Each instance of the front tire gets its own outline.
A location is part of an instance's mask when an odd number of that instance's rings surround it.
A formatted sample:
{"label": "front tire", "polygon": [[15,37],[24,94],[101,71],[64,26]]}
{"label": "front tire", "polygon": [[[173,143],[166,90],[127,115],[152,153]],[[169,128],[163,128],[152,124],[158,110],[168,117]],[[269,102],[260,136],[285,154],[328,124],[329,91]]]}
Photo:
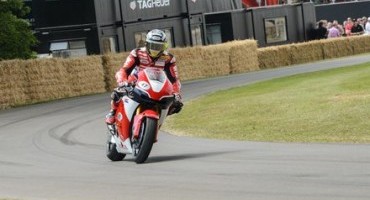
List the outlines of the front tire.
{"label": "front tire", "polygon": [[143,131],[140,135],[142,136],[140,137],[144,137],[141,143],[140,145],[139,143],[139,150],[136,156],[135,161],[138,164],[144,163],[148,157],[151,151],[153,144],[155,141],[158,125],[158,121],[155,119],[150,118],[146,118],[141,125],[144,127],[140,130]]}

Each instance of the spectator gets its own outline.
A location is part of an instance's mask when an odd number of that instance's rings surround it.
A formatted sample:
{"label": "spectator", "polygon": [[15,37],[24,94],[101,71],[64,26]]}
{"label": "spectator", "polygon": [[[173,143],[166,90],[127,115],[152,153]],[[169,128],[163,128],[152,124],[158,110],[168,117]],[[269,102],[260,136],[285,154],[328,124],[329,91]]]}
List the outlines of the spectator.
{"label": "spectator", "polygon": [[345,34],[344,31],[343,25],[339,24],[340,23],[336,20],[334,20],[333,23],[334,25],[335,23],[336,27],[339,31],[341,36],[343,36]]}
{"label": "spectator", "polygon": [[325,39],[327,36],[327,30],[324,25],[324,22],[321,20],[320,22],[319,20],[318,27],[316,30],[316,39]]}
{"label": "spectator", "polygon": [[363,18],[361,19],[363,28],[365,29],[365,28],[367,21],[367,17],[363,16],[365,17],[361,17]]}
{"label": "spectator", "polygon": [[329,29],[328,30],[328,38],[333,38],[340,37],[341,35],[340,30],[338,28],[338,23],[337,21],[333,21],[333,23]]}
{"label": "spectator", "polygon": [[362,18],[358,18],[357,21],[359,26],[360,25],[364,30],[364,26],[365,27],[363,23]]}
{"label": "spectator", "polygon": [[347,36],[351,36],[351,31],[353,26],[353,22],[351,18],[347,18],[347,20],[344,26],[345,30],[346,37]]}
{"label": "spectator", "polygon": [[365,33],[366,35],[370,35],[370,16],[367,20],[367,22],[365,26]]}
{"label": "spectator", "polygon": [[360,26],[358,21],[355,21],[351,30],[351,35],[362,35],[364,32],[364,30],[361,25]]}

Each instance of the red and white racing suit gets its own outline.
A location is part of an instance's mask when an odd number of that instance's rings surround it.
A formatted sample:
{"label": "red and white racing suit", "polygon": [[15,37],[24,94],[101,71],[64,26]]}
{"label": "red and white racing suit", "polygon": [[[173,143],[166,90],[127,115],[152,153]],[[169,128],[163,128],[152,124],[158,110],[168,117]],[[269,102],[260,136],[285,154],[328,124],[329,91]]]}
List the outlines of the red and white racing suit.
{"label": "red and white racing suit", "polygon": [[[118,84],[125,82],[131,83],[135,81],[138,71],[145,69],[147,67],[156,67],[160,68],[164,70],[168,78],[173,85],[174,94],[180,97],[181,85],[179,78],[176,64],[176,60],[174,56],[166,51],[163,52],[162,55],[154,59],[150,57],[145,47],[132,50],[130,54],[127,58],[125,62],[118,72],[116,73],[115,77]],[[117,102],[115,102],[115,99],[112,94],[112,109],[116,110],[117,106]]]}
{"label": "red and white racing suit", "polygon": [[[181,85],[179,80],[175,57],[171,54],[165,51],[158,58],[152,59],[147,52],[145,47],[132,50],[130,54],[127,58],[125,62],[118,72],[117,72],[115,76],[118,83],[125,82],[130,82],[135,81],[136,77],[135,76],[138,71],[146,68],[147,67],[155,67],[160,68],[164,70],[167,76],[173,85],[174,93],[180,94]],[[133,74],[131,74],[136,67],[137,72]]]}

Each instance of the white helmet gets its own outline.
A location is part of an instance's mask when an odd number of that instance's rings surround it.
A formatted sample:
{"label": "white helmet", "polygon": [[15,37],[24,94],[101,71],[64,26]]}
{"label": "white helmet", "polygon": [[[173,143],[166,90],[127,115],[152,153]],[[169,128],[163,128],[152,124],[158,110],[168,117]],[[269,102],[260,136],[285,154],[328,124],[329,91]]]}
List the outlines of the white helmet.
{"label": "white helmet", "polygon": [[166,35],[162,30],[155,29],[150,31],[149,31],[146,37],[146,47],[148,52],[151,57],[155,58],[160,56],[167,48],[168,47]]}

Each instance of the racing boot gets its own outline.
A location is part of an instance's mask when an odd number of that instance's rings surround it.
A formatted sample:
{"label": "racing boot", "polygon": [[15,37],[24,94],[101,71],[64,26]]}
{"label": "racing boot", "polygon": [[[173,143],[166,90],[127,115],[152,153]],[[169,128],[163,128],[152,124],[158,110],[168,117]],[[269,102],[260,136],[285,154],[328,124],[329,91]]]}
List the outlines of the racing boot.
{"label": "racing boot", "polygon": [[112,110],[114,109],[110,110],[110,111],[106,116],[105,122],[108,124],[114,124],[115,122],[115,116],[116,110]]}
{"label": "racing boot", "polygon": [[115,122],[115,114],[118,106],[116,102],[112,101],[111,104],[111,109],[110,111],[106,116],[105,122],[108,124],[114,124]]}

